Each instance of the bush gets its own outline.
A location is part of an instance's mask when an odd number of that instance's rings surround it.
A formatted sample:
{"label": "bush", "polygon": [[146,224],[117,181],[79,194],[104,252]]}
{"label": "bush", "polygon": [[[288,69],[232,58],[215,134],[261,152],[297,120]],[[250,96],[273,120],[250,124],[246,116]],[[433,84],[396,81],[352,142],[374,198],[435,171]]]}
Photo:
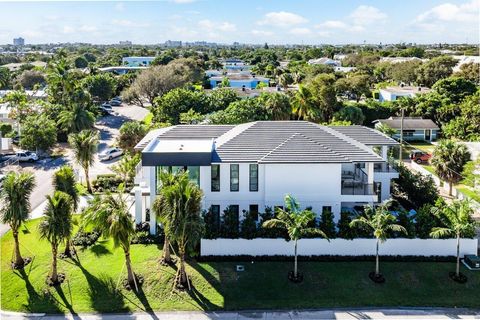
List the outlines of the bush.
{"label": "bush", "polygon": [[415,238],[416,235],[415,224],[412,217],[408,212],[404,210],[400,210],[397,215],[397,223],[405,228],[407,232],[407,234],[401,233],[394,233],[393,237],[411,238]]}
{"label": "bush", "polygon": [[[92,188],[94,192],[102,193],[103,192],[109,191],[111,192],[115,192],[121,183],[125,182],[119,177],[114,174],[104,174],[102,175],[98,175],[96,181],[95,179],[92,183]],[[131,186],[129,183],[126,187],[126,191],[128,192]]]}
{"label": "bush", "polygon": [[218,220],[213,214],[211,208],[209,208],[209,211],[205,210],[202,212],[202,216],[205,224],[205,232],[203,238],[208,239],[214,239],[219,237],[220,235],[220,225],[221,221]]}
{"label": "bush", "polygon": [[[288,240],[289,238],[286,229],[282,228],[265,228],[261,227],[258,232],[258,237],[265,238],[284,238]],[[260,214],[261,219],[262,223],[275,217],[275,215],[271,207],[265,207],[265,212]]]}
{"label": "bush", "polygon": [[329,239],[335,238],[336,235],[335,224],[333,219],[334,217],[333,213],[329,210],[326,210],[322,212],[322,213],[319,225],[319,227],[326,235]]}
{"label": "bush", "polygon": [[159,235],[152,235],[147,231],[136,231],[136,232],[131,241],[132,244],[160,244],[164,242],[163,236]]}
{"label": "bush", "polygon": [[90,232],[86,232],[82,230],[80,230],[73,236],[72,241],[73,245],[78,246],[87,247],[91,246],[96,243],[101,234],[98,231],[94,230]]}
{"label": "bush", "polygon": [[231,205],[224,210],[224,213],[221,226],[221,236],[224,238],[232,238],[234,239],[239,237],[239,218],[237,214],[233,211]]}
{"label": "bush", "polygon": [[356,230],[350,227],[350,223],[352,220],[352,215],[350,212],[346,211],[341,211],[341,216],[339,220],[337,225],[338,231],[337,236],[340,238],[348,239],[352,239],[356,237],[357,233]]}
{"label": "bush", "polygon": [[8,133],[12,132],[13,129],[11,124],[7,123],[0,123],[0,131],[2,135],[2,137],[5,137]]}
{"label": "bush", "polygon": [[241,231],[240,236],[243,238],[248,239],[252,239],[256,237],[257,235],[257,214],[249,212],[250,211],[244,211],[244,218],[241,223]]}

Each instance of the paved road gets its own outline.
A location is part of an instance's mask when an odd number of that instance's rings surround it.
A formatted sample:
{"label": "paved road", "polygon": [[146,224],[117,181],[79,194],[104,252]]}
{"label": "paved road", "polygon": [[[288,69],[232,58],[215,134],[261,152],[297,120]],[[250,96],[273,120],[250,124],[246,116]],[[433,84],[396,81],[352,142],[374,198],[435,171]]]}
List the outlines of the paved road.
{"label": "paved road", "polygon": [[306,311],[253,311],[231,312],[161,312],[122,314],[89,314],[48,316],[44,316],[40,314],[36,315],[9,314],[7,313],[2,314],[2,319],[42,319],[46,320],[73,319],[98,320],[96,319],[126,320],[130,320],[134,319],[139,320],[156,319],[175,320],[196,320],[219,319],[232,320],[263,319],[293,320],[310,319],[343,319],[347,320],[358,319],[380,319],[385,320],[402,319],[480,319],[480,310],[450,309],[410,309],[349,309]]}
{"label": "paved road", "polygon": [[[71,153],[67,148],[66,153],[66,157],[53,160],[44,160],[33,163],[28,163],[20,165],[25,169],[34,173],[36,182],[36,186],[32,193],[30,200],[32,209],[39,207],[44,203],[46,195],[53,193],[52,178],[54,171],[66,163],[72,163],[71,157]],[[96,126],[100,131],[99,152],[114,144],[119,132],[119,129],[124,122],[132,120],[143,120],[148,113],[148,110],[137,106],[124,104],[122,107],[113,107],[114,115],[101,118],[97,121]],[[99,174],[111,173],[111,166],[120,159],[110,160],[112,161],[100,162],[97,157],[95,163],[90,170],[91,179],[93,179]],[[9,229],[7,225],[0,224],[0,236],[4,234]],[[83,171],[77,167],[81,180],[83,176]]]}

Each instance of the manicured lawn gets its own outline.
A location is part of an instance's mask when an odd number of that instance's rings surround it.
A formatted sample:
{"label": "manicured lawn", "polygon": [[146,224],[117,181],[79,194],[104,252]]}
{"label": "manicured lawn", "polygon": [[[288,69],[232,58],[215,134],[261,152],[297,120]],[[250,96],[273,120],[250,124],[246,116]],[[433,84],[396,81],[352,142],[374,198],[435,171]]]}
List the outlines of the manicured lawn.
{"label": "manicured lawn", "polygon": [[382,285],[376,285],[369,280],[367,274],[373,267],[373,262],[299,262],[300,270],[304,272],[305,280],[300,284],[289,283],[286,276],[293,264],[286,262],[245,262],[245,271],[236,273],[234,262],[190,263],[188,271],[192,277],[194,289],[191,293],[172,291],[172,283],[175,271],[172,267],[161,267],[157,262],[162,251],[155,245],[134,245],[132,251],[132,261],[135,271],[146,277],[141,293],[137,294],[122,289],[115,290],[124,264],[123,253],[118,249],[113,249],[111,241],[105,241],[79,253],[79,262],[60,261],[59,269],[67,275],[67,281],[59,288],[48,288],[44,283],[50,264],[50,246],[44,241],[40,241],[36,232],[38,221],[30,221],[27,225],[29,232],[21,232],[20,239],[24,256],[34,256],[33,262],[22,272],[10,270],[9,263],[12,253],[12,236],[10,231],[1,240],[1,302],[3,310],[39,312],[84,312],[88,311],[109,312],[148,310],[196,310],[290,308],[312,308],[354,306],[409,306],[480,307],[478,292],[480,285],[480,273],[469,271],[462,267],[462,271],[469,277],[469,283],[462,285],[449,281],[447,273],[455,268],[453,263],[393,263],[382,263],[381,268],[388,281]]}

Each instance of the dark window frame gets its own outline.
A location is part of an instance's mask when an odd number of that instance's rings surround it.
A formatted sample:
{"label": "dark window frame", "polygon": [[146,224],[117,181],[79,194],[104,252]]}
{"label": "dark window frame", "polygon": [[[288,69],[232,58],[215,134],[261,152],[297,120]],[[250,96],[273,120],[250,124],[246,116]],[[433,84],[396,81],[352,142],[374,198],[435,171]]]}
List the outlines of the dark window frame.
{"label": "dark window frame", "polygon": [[[259,187],[258,184],[258,173],[259,169],[258,164],[250,164],[249,167],[249,191],[252,192],[258,192]],[[256,175],[252,176],[252,174],[254,171]],[[254,168],[256,169],[252,171],[252,168]]]}
{"label": "dark window frame", "polygon": [[[221,188],[221,180],[220,165],[218,164],[212,164],[211,167],[211,192],[220,192]],[[217,176],[215,180],[216,183],[214,185],[214,178],[213,173],[214,167],[217,168]],[[218,187],[217,186],[218,183]],[[218,179],[218,182],[217,181]]]}
{"label": "dark window frame", "polygon": [[[239,180],[240,175],[239,164],[230,164],[230,191],[233,192],[237,192],[239,191],[239,187],[240,179]],[[235,173],[236,170],[236,174],[237,183],[234,183],[233,180],[235,177],[233,173]],[[235,171],[234,169],[235,167],[236,169]]]}

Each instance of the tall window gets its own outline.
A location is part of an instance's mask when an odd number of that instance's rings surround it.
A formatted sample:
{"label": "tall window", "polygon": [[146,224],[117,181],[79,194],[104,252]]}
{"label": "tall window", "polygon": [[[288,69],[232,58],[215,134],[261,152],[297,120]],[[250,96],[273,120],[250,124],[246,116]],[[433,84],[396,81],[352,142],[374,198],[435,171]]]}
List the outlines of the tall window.
{"label": "tall window", "polygon": [[189,180],[194,183],[196,183],[199,187],[200,185],[200,167],[198,166],[157,166],[156,169],[156,193],[158,194],[161,187],[161,183],[160,174],[162,172],[166,172],[175,174],[183,171],[186,172],[188,171]]}
{"label": "tall window", "polygon": [[216,165],[211,164],[211,191],[214,192],[219,192],[220,190],[220,165],[216,164]]}
{"label": "tall window", "polygon": [[250,164],[249,167],[249,186],[250,191],[258,191],[258,165],[256,164]]}
{"label": "tall window", "polygon": [[237,164],[231,164],[230,167],[230,191],[239,191],[239,165]]}

